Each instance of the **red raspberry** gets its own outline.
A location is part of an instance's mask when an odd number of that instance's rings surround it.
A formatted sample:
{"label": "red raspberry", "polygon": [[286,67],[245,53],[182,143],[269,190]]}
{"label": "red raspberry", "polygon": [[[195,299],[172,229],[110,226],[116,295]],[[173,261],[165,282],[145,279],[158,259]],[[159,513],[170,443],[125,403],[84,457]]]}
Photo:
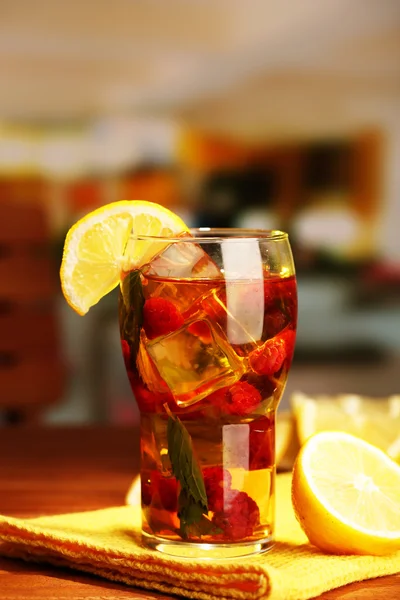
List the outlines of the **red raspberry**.
{"label": "red raspberry", "polygon": [[158,491],[159,500],[161,504],[162,508],[170,512],[175,512],[177,508],[178,485],[176,479],[172,477],[164,477],[158,470],[151,470],[141,474],[141,492],[142,504],[149,507],[152,503],[153,497]]}
{"label": "red raspberry", "polygon": [[264,296],[265,318],[263,335],[268,338],[275,336],[281,330],[290,323],[295,328],[297,319],[297,295],[296,278],[293,276],[285,279],[267,277],[264,282]]}
{"label": "red raspberry", "polygon": [[285,329],[280,335],[281,341],[282,339],[285,344],[286,352],[287,357],[291,360],[293,356],[295,344],[296,336],[295,331],[292,329]]}
{"label": "red raspberry", "polygon": [[224,388],[219,389],[207,396],[207,402],[208,402],[215,406],[215,407],[224,409],[225,405],[226,404],[229,392],[229,388],[228,387],[224,387]]}
{"label": "red raspberry", "polygon": [[222,510],[224,502],[224,496],[230,488],[232,479],[230,472],[221,466],[215,466],[211,467],[207,467],[203,469],[203,474],[207,497],[209,510],[213,511]]}
{"label": "red raspberry", "polygon": [[261,393],[253,386],[245,381],[239,381],[239,382],[230,387],[225,404],[225,410],[231,414],[238,415],[245,415],[251,413],[261,401]]}
{"label": "red raspberry", "polygon": [[249,357],[250,364],[255,373],[261,375],[274,375],[282,366],[286,357],[286,344],[279,336],[266,341],[262,346],[251,353]]}
{"label": "red raspberry", "polygon": [[255,387],[260,392],[262,399],[268,398],[274,394],[277,388],[276,380],[275,382],[272,377],[268,377],[264,375],[259,375],[252,371],[250,371],[244,375],[242,380],[246,381]]}
{"label": "red raspberry", "polygon": [[240,492],[236,490],[231,490],[225,502],[224,510],[214,514],[212,521],[216,527],[222,531],[221,537],[225,540],[236,541],[253,535],[254,529],[260,522],[260,514],[259,509],[255,501],[244,492]]}
{"label": "red raspberry", "polygon": [[205,344],[210,344],[212,340],[212,336],[210,331],[210,327],[208,325],[205,321],[197,321],[189,325],[188,330],[191,334],[197,336]]}
{"label": "red raspberry", "polygon": [[274,436],[274,420],[267,417],[263,417],[250,422],[249,445],[249,470],[254,470],[270,468],[273,466],[274,462],[275,449]]}
{"label": "red raspberry", "polygon": [[144,305],[143,312],[143,327],[149,340],[162,335],[166,335],[176,330],[183,325],[184,319],[174,304],[168,300],[158,297],[147,299]]}
{"label": "red raspberry", "polygon": [[132,375],[129,377],[133,393],[136,401],[139,408],[140,412],[145,413],[155,413],[155,395],[143,384],[139,378]]}
{"label": "red raspberry", "polygon": [[129,378],[134,396],[141,413],[150,413],[161,412],[164,404],[169,403],[175,407],[175,402],[171,393],[169,392],[161,393],[163,392],[151,392],[138,376],[131,373],[129,373]]}
{"label": "red raspberry", "polygon": [[161,504],[164,509],[170,512],[174,512],[177,511],[177,507],[178,487],[177,480],[173,477],[165,477],[157,472],[158,490]]}
{"label": "red raspberry", "polygon": [[123,357],[126,369],[130,369],[130,347],[127,341],[123,339],[121,341],[121,345]]}

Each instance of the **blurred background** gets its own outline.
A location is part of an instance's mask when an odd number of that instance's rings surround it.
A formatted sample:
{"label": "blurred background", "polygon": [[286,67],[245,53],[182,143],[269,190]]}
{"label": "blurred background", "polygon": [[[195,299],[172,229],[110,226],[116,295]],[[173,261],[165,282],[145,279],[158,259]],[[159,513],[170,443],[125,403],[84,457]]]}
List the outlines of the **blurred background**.
{"label": "blurred background", "polygon": [[70,225],[86,212],[118,199],[145,199],[161,203],[181,215],[190,226],[278,227],[289,231],[299,278],[299,329],[295,357],[282,405],[286,409],[294,389],[309,393],[357,393],[379,397],[400,392],[400,3],[396,0],[280,0],[168,0],[70,0],[0,0],[0,423],[40,420],[46,423],[132,423],[138,419],[122,360],[118,334],[116,293],[111,294],[82,319],[62,299],[58,275],[64,236]]}

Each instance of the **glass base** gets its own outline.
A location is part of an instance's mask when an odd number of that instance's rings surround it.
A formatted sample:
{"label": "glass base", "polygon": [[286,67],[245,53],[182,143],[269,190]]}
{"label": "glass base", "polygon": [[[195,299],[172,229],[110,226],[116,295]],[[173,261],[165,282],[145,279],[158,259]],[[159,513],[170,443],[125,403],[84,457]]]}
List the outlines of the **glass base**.
{"label": "glass base", "polygon": [[166,540],[162,538],[142,532],[142,538],[143,544],[150,548],[171,556],[191,559],[195,558],[200,559],[227,559],[251,556],[266,552],[272,548],[274,544],[273,536],[250,542],[223,544],[195,543]]}

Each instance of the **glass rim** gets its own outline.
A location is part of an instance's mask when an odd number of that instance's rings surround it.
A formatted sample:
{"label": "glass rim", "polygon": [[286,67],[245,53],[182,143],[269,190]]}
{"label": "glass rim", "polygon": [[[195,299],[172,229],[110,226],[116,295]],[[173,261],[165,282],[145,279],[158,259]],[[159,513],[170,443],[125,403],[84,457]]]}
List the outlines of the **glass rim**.
{"label": "glass rim", "polygon": [[201,227],[189,229],[191,236],[185,236],[185,232],[180,235],[171,237],[165,236],[136,235],[132,232],[131,237],[136,240],[145,241],[175,243],[219,243],[223,241],[229,240],[246,241],[250,240],[257,241],[280,241],[289,239],[288,233],[277,229],[261,229],[239,228],[222,228]]}

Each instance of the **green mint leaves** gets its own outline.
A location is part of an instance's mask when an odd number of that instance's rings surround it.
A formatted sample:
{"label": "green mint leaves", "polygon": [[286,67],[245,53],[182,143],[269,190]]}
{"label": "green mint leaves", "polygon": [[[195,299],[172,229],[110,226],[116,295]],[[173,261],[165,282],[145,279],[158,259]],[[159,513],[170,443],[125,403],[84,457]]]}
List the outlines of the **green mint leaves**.
{"label": "green mint leaves", "polygon": [[180,520],[180,534],[185,540],[190,536],[199,537],[211,532],[212,524],[206,517],[208,510],[207,497],[201,468],[194,454],[191,437],[183,424],[178,417],[173,415],[168,409],[167,439],[168,443],[168,450],[173,472],[182,487],[178,500],[178,516]]}
{"label": "green mint leaves", "polygon": [[121,291],[119,307],[121,338],[126,340],[129,344],[130,348],[130,357],[132,369],[134,368],[140,341],[140,333],[143,322],[143,314],[144,298],[141,279],[141,271],[135,270],[128,273],[121,283]]}
{"label": "green mint leaves", "polygon": [[216,529],[212,522],[206,517],[207,511],[202,505],[196,502],[182,489],[178,499],[178,516],[180,520],[180,533],[183,539],[187,539],[189,537],[194,537],[201,538],[202,535],[210,535],[215,533]]}

